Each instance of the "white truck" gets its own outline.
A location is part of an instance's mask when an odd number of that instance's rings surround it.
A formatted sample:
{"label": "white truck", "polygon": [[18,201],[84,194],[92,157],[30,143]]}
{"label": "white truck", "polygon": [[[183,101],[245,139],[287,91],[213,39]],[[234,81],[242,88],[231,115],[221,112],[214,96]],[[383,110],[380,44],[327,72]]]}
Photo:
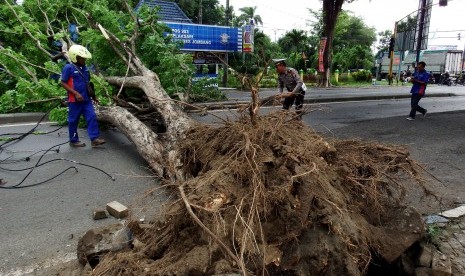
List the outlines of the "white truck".
{"label": "white truck", "polygon": [[[421,50],[419,60],[426,62],[426,70],[431,73],[437,78],[447,70],[451,75],[458,75],[462,72],[463,50]],[[392,69],[393,75],[397,76],[401,71],[409,71],[413,72],[417,53],[414,51],[405,51],[404,57],[401,62],[400,52],[394,52],[394,56]],[[390,60],[388,56],[388,52],[383,52],[376,57],[375,65],[378,71],[376,75],[379,80],[386,78],[389,72]]]}

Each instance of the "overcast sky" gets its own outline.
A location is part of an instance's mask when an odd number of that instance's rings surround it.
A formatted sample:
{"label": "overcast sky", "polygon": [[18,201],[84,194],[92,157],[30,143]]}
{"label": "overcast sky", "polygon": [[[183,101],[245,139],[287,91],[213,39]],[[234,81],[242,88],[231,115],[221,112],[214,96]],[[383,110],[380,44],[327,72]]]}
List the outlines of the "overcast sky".
{"label": "overcast sky", "polygon": [[[240,15],[239,8],[246,6],[257,6],[257,13],[262,17],[264,32],[270,36],[272,40],[281,36],[287,31],[294,28],[298,29],[307,30],[306,21],[312,20],[308,11],[309,8],[316,10],[321,9],[322,5],[321,0],[229,0],[230,5],[234,7],[237,15]],[[352,11],[354,15],[362,17],[367,25],[374,28],[378,31],[383,31],[388,29],[393,30],[395,21],[399,20],[418,9],[420,0],[372,0],[357,0],[352,3],[343,5],[343,9]],[[455,45],[460,49],[464,49],[465,41],[465,0],[449,0],[446,7],[433,6],[430,27],[429,45]],[[226,0],[219,0],[220,4],[226,6]],[[457,33],[461,33],[462,40],[457,40]],[[440,0],[433,0],[433,4],[438,3]],[[455,31],[453,32],[442,32],[444,31]],[[454,37],[452,38],[441,38],[443,37]]]}

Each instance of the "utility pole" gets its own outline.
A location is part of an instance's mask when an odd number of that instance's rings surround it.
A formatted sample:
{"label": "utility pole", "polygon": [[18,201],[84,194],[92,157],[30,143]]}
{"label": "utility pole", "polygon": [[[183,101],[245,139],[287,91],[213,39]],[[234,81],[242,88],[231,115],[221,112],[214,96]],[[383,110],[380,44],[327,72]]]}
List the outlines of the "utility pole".
{"label": "utility pole", "polygon": [[[228,75],[228,52],[226,51],[225,53],[223,69],[223,87],[227,87]],[[225,22],[227,27],[229,27],[229,19],[230,13],[229,8],[230,10],[229,4],[229,0],[226,0],[226,9]]]}
{"label": "utility pole", "polygon": [[426,9],[426,0],[422,0],[420,12],[420,17],[418,34],[418,38],[416,46],[417,50],[416,58],[415,63],[416,61],[416,66],[415,71],[419,62],[421,49],[423,37],[423,32],[424,24]]}
{"label": "utility pole", "polygon": [[198,0],[200,1],[199,7],[198,20],[198,24],[202,24],[203,9],[202,6],[202,0]]}

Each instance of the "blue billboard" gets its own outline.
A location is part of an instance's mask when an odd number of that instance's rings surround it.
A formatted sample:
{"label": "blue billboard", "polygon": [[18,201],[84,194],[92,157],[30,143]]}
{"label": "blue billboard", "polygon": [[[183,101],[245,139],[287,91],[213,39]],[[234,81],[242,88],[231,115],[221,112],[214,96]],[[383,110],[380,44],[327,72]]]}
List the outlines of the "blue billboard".
{"label": "blue billboard", "polygon": [[242,52],[242,29],[230,27],[220,26],[204,25],[184,23],[163,22],[173,30],[171,34],[166,33],[165,35],[171,35],[175,41],[181,41],[183,45],[180,50],[189,51],[227,52]]}

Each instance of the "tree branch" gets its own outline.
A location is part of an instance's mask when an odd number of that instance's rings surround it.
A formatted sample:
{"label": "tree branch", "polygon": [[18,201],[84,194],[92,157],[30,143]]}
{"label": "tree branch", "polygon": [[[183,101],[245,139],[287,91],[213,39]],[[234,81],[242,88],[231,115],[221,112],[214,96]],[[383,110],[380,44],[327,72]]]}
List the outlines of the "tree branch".
{"label": "tree branch", "polygon": [[31,71],[28,67],[21,63],[20,65],[27,74],[31,77],[33,82],[36,83],[38,83],[38,80],[36,74]]}
{"label": "tree branch", "polygon": [[109,77],[104,78],[109,84],[114,85],[119,87],[124,85],[126,87],[143,89],[142,82],[144,81],[144,77],[140,76],[132,76],[128,77],[122,76],[113,76]]}
{"label": "tree branch", "polygon": [[95,21],[91,15],[87,13],[85,13],[78,9],[73,7],[75,11],[80,13],[86,18],[93,29],[98,30],[102,33],[103,37],[106,39],[110,46],[122,61],[129,67],[130,67],[132,72],[136,73],[140,72],[137,67],[130,63],[121,50],[122,48],[126,52],[127,56],[134,56],[134,54],[129,50],[125,46],[115,35],[101,25]]}
{"label": "tree branch", "polygon": [[15,16],[16,18],[21,24],[23,28],[31,39],[34,40],[38,48],[48,56],[51,58],[52,58],[52,54],[48,52],[45,48],[43,48],[39,40],[33,36],[33,35],[25,25],[25,24],[21,19],[9,2],[8,0],[4,0],[4,1],[8,6]]}
{"label": "tree branch", "polygon": [[[37,0],[37,6],[43,15],[45,19],[47,27],[47,35],[49,36],[53,36],[53,38],[55,34],[52,27],[48,17],[46,13],[45,13],[41,7],[41,3],[40,0]],[[50,29],[50,34],[49,32]]]}
{"label": "tree branch", "polygon": [[125,0],[124,2],[125,6],[131,17],[134,21],[135,22],[134,29],[132,37],[128,41],[130,44],[132,52],[134,53],[136,52],[135,43],[136,40],[139,36],[139,26],[137,17],[135,15],[133,10]]}
{"label": "tree branch", "polygon": [[[57,72],[53,71],[41,66],[33,64],[25,60],[20,59],[16,57],[13,55],[9,54],[4,51],[0,51],[0,54],[2,54],[11,58],[19,62],[24,66],[24,64],[27,64],[34,67],[41,69],[45,71],[47,71],[51,73],[57,74],[60,72]],[[29,71],[28,69],[27,71]],[[23,68],[24,70],[24,67]]]}
{"label": "tree branch", "polygon": [[[54,97],[52,98],[45,99],[39,100],[31,101],[24,103],[27,104],[43,103],[56,101],[63,100],[59,97]],[[22,107],[19,106],[17,106],[7,111],[7,113],[18,109]]]}
{"label": "tree branch", "polygon": [[[128,65],[125,76],[124,75],[124,79],[120,87],[120,89],[117,94],[117,97],[119,97],[121,92],[122,92],[123,88],[124,88],[124,84],[128,75],[130,67]],[[129,63],[131,63],[131,56],[129,56]]]}
{"label": "tree branch", "polygon": [[18,78],[18,76],[17,76],[9,70],[7,66],[3,65],[2,64],[3,68],[3,71],[7,74],[14,78]]}

